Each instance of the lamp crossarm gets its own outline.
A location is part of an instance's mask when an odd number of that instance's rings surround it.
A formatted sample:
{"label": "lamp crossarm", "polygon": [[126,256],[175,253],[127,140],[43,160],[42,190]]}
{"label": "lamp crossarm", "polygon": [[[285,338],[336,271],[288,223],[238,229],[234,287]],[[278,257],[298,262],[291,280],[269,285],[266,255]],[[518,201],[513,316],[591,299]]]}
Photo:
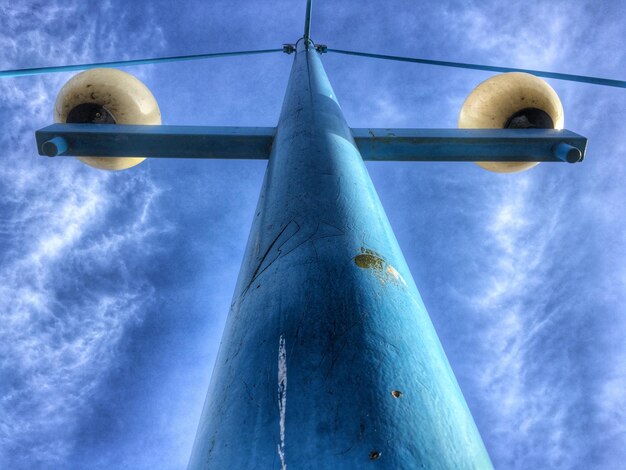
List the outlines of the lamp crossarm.
{"label": "lamp crossarm", "polygon": [[[36,131],[37,146],[40,155],[55,156],[85,156],[112,157],[129,156],[159,158],[253,159],[269,159],[276,131],[275,127],[240,127],[119,125],[93,124],[54,124]],[[352,128],[353,141],[365,161],[488,161],[497,162],[516,161],[563,162],[576,163],[584,158],[587,142],[586,138],[568,130],[538,129],[405,129]]]}

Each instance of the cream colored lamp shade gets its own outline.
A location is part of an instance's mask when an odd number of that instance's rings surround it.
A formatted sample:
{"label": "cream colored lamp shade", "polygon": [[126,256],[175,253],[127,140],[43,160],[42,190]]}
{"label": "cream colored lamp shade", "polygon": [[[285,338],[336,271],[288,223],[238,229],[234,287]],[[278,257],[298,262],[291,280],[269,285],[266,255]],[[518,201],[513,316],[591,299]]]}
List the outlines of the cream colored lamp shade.
{"label": "cream colored lamp shade", "polygon": [[[513,72],[494,76],[479,84],[470,94],[465,101],[460,112],[458,124],[459,128],[487,129],[496,128],[547,128],[562,129],[564,124],[564,114],[562,105],[558,96],[551,86],[541,79],[533,75],[519,72]],[[500,173],[512,173],[526,170],[535,166],[539,162],[475,162],[480,166],[487,170]]]}
{"label": "cream colored lamp shade", "polygon": [[[161,114],[156,100],[148,88],[134,76],[116,69],[104,68],[96,68],[79,73],[68,81],[59,92],[54,107],[54,121],[60,123],[128,124],[151,125],[161,125]],[[95,168],[110,170],[124,170],[140,163],[146,158],[130,156],[126,157],[76,157],[81,161]]]}

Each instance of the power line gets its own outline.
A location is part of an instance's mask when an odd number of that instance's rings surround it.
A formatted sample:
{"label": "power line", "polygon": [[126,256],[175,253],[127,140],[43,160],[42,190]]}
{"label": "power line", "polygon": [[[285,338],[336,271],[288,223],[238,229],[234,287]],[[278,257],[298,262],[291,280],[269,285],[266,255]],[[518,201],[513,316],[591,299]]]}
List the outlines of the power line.
{"label": "power line", "polygon": [[327,51],[342,54],[380,59],[442,66],[499,72],[524,72],[543,77],[563,80],[580,82],[620,88],[626,88],[626,81],[559,73],[526,69],[474,64],[433,60],[386,55],[352,51],[328,48]]}
{"label": "power line", "polygon": [[[548,78],[622,88],[626,88],[626,81],[586,76],[517,68],[435,60],[407,57],[387,55],[327,48],[327,51],[341,54],[380,59],[440,66],[499,72],[523,72],[543,77]],[[282,48],[271,49],[228,52],[152,58],[93,63],[18,69],[0,71],[0,78],[5,78],[52,73],[83,70],[101,67],[115,67],[185,61],[222,57],[261,54],[277,52],[283,52]],[[305,26],[310,25],[307,20]]]}
{"label": "power line", "polygon": [[274,52],[283,52],[282,48],[278,49],[272,49],[245,51],[229,52],[166,57],[158,58],[141,59],[105,62],[83,64],[30,68],[0,71],[0,78],[4,78],[33,75],[61,72],[91,69],[101,67],[115,67],[137,65],[161,63],[196,60],[220,57],[246,55],[271,53]]}

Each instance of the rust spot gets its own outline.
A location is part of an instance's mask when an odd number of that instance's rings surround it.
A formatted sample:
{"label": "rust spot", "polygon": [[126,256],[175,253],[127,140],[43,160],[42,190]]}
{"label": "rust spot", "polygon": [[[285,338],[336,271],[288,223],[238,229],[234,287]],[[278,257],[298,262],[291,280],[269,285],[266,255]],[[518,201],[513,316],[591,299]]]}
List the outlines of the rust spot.
{"label": "rust spot", "polygon": [[381,454],[381,452],[377,451],[373,450],[375,451],[371,451],[369,455],[370,460],[377,460],[380,458]]}
{"label": "rust spot", "polygon": [[373,252],[369,253],[365,253],[355,256],[355,262],[360,268],[367,269],[371,269],[382,270],[383,266],[384,260]]}
{"label": "rust spot", "polygon": [[393,390],[392,389],[391,394],[394,398],[400,398],[398,397],[402,396],[402,392],[401,392],[397,390]]}

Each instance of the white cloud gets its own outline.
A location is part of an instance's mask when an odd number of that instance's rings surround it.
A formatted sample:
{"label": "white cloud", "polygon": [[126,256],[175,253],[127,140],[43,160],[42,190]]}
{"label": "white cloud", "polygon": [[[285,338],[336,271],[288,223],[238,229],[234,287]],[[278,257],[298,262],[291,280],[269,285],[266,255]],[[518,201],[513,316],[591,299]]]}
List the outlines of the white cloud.
{"label": "white cloud", "polygon": [[[137,263],[131,259],[129,267],[123,256],[144,257],[150,253],[150,237],[153,231],[152,203],[158,192],[148,181],[128,173],[127,178],[137,180],[135,185],[113,194],[111,190],[120,188],[111,181],[112,176],[74,165],[54,165],[61,162],[51,161],[49,171],[37,171],[22,164],[23,170],[40,174],[35,180],[39,195],[19,205],[19,215],[5,226],[15,239],[0,268],[0,310],[3,320],[0,329],[1,374],[13,386],[0,400],[1,413],[4,417],[6,432],[2,437],[3,452],[28,458],[38,455],[60,460],[71,445],[72,425],[88,405],[90,396],[116,359],[116,346],[128,327],[140,321],[153,289],[140,280],[134,279],[131,270]],[[117,221],[111,218],[111,210],[130,194],[138,201],[128,221],[112,227]],[[17,180],[18,191],[29,193],[25,182]],[[9,185],[9,199],[14,194]]]}
{"label": "white cloud", "polygon": [[[571,36],[567,31],[574,28],[578,12],[572,11],[567,16],[563,16],[561,4],[543,2],[532,5],[532,15],[528,15],[529,7],[528,3],[499,3],[496,8],[497,12],[477,7],[464,8],[459,17],[458,32],[467,38],[467,44],[483,53],[488,52],[492,57],[490,64],[524,68],[536,68],[550,66],[561,56],[567,53],[570,43]],[[571,10],[576,10],[577,5],[571,5]]]}
{"label": "white cloud", "polygon": [[[59,467],[72,448],[77,424],[84,413],[89,411],[91,399],[119,355],[119,343],[129,328],[140,322],[154,289],[134,271],[151,253],[153,236],[168,229],[167,223],[156,224],[154,218],[159,191],[141,170],[131,170],[120,175],[97,171],[79,163],[61,158],[50,160],[35,156],[33,129],[50,123],[55,94],[69,74],[0,80],[0,95],[4,101],[2,115],[5,132],[1,140],[5,153],[0,171],[0,320],[0,466],[6,468]],[[90,24],[78,24],[73,35],[62,38],[53,34],[52,24],[73,24],[89,5],[36,8],[23,2],[3,7],[4,34],[0,35],[0,45],[4,50],[3,68],[86,62],[97,47],[103,45],[92,26],[96,24],[113,32],[123,19],[109,11],[110,3],[91,11]],[[163,37],[148,19],[143,28],[136,30],[133,44],[116,33],[107,38],[102,59],[124,58],[141,54],[134,45],[154,38],[158,45]]]}
{"label": "white cloud", "polygon": [[[496,442],[507,442],[505,447],[492,448],[495,461],[506,462],[507,468],[526,468],[528,462],[520,458],[540,435],[553,448],[541,452],[547,466],[560,462],[565,463],[576,454],[565,455],[565,437],[560,432],[568,415],[572,399],[558,398],[549,388],[555,385],[554,364],[547,366],[544,377],[533,374],[534,361],[547,361],[547,351],[536,350],[535,346],[551,327],[551,315],[559,315],[560,308],[549,307],[553,291],[543,288],[549,279],[554,259],[554,232],[559,223],[563,202],[554,191],[540,186],[540,181],[529,172],[503,180],[497,189],[490,189],[502,197],[492,199],[485,212],[491,214],[486,221],[484,242],[483,271],[475,285],[478,290],[473,299],[474,309],[484,316],[487,329],[482,335],[483,351],[478,379],[479,387],[484,392],[484,400],[492,406],[490,427],[485,434]],[[537,202],[538,192],[550,194],[551,205],[545,211]],[[552,343],[545,348],[555,347]]]}
{"label": "white cloud", "polygon": [[393,127],[406,120],[408,115],[406,107],[400,106],[398,102],[394,100],[392,96],[385,92],[382,92],[372,99],[370,113],[370,119],[375,122],[386,122],[388,127]]}

